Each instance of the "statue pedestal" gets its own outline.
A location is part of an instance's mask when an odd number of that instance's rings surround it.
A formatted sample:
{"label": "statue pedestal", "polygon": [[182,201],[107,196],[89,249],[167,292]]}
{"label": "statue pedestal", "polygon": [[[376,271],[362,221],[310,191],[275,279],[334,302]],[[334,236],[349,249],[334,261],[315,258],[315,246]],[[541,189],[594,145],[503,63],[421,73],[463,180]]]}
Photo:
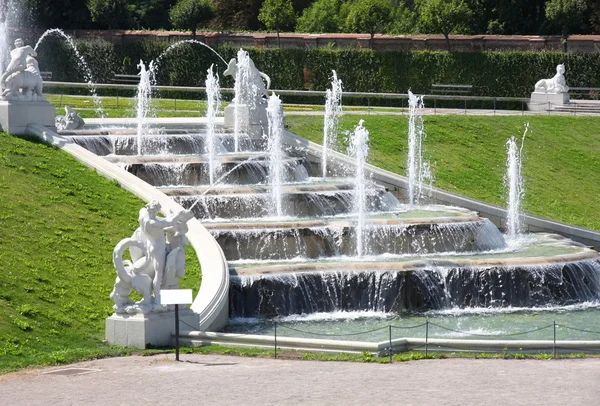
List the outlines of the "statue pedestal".
{"label": "statue pedestal", "polygon": [[54,130],[55,122],[55,107],[46,101],[0,101],[0,124],[2,131],[17,135],[25,134],[25,130],[28,124],[36,123]]}
{"label": "statue pedestal", "polygon": [[[261,139],[263,135],[263,131],[266,131],[266,114],[263,119],[265,123],[264,130],[260,117],[250,117],[250,110],[247,105],[241,103],[237,109],[237,113],[239,116],[239,128],[241,132],[246,132],[252,139]],[[233,103],[224,108],[224,127],[229,130],[233,131],[235,123],[236,106]]]}
{"label": "statue pedestal", "polygon": [[[175,315],[174,311],[167,311],[163,312],[155,312],[147,314],[114,314],[106,319],[106,340],[109,344],[123,346],[139,348],[143,349],[149,346],[168,346],[173,345],[174,341],[172,334],[175,329]],[[196,327],[199,325],[199,316],[189,309],[179,310],[180,329],[187,330],[191,328],[183,323]]]}
{"label": "statue pedestal", "polygon": [[554,106],[561,106],[569,103],[570,99],[568,93],[554,93],[536,92],[532,92],[530,100],[528,104],[529,110],[534,111],[543,111],[552,110]]}

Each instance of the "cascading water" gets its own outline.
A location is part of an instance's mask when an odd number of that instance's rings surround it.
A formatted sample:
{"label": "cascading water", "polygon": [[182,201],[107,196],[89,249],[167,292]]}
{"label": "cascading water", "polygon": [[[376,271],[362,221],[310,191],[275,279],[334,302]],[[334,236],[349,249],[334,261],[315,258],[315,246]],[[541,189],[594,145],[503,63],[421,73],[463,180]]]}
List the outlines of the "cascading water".
{"label": "cascading water", "polygon": [[78,49],[73,38],[68,35],[61,29],[53,28],[55,29],[50,29],[44,32],[35,45],[34,50],[37,50],[41,43],[50,35],[56,35],[63,39],[72,49],[78,61],[78,67],[83,71],[84,79],[86,82],[94,103],[96,113],[98,117],[103,118],[106,116],[103,110],[101,101],[97,94],[95,82],[91,71],[85,59],[81,54]]}
{"label": "cascading water", "polygon": [[507,190],[507,217],[506,221],[507,239],[509,244],[517,242],[518,234],[522,232],[521,211],[521,206],[524,195],[524,182],[521,175],[522,163],[522,151],[525,137],[530,125],[526,123],[524,132],[520,148],[518,147],[514,136],[509,139],[506,143],[507,151],[506,172],[504,183]]}
{"label": "cascading water", "polygon": [[368,149],[369,133],[363,126],[363,120],[360,120],[353,133],[350,140],[349,151],[349,155],[353,157],[356,163],[355,190],[354,202],[353,207],[357,217],[356,232],[356,238],[357,256],[362,257],[364,249],[364,238],[363,234],[366,221],[366,204],[367,200],[366,191],[366,186],[367,180],[365,170],[366,159],[368,154]]}
{"label": "cascading water", "polygon": [[281,102],[278,96],[272,94],[269,99],[267,108],[268,128],[269,176],[271,183],[271,188],[272,200],[276,216],[281,218],[282,214],[282,186],[285,166],[282,142],[283,122],[283,116]]}
{"label": "cascading water", "polygon": [[422,196],[423,187],[428,180],[431,181],[431,171],[429,163],[423,159],[423,141],[426,135],[424,129],[422,114],[423,105],[423,97],[416,96],[409,90],[409,118],[408,141],[407,175],[409,183],[408,187],[409,201],[411,207],[417,203]]}
{"label": "cascading water", "polygon": [[[235,76],[234,93],[234,97],[233,101],[234,105],[234,151],[238,152],[240,148],[239,143],[240,143],[241,123],[242,118],[241,107],[244,104],[253,102],[254,97],[244,97],[244,92],[256,92],[256,89],[252,89],[250,85],[250,71],[251,67],[250,62],[250,58],[248,52],[240,49],[237,54],[237,68]],[[249,110],[251,106],[247,105]]]}
{"label": "cascading water", "polygon": [[141,59],[138,67],[140,70],[139,74],[140,78],[135,99],[137,123],[137,151],[138,155],[142,155],[143,136],[148,133],[149,129],[147,119],[150,112],[152,94],[153,72],[153,63],[151,63],[148,70]]}
{"label": "cascading water", "polygon": [[213,65],[207,70],[207,77],[205,82],[207,98],[207,123],[206,146],[206,151],[209,161],[209,175],[210,185],[214,185],[217,162],[216,160],[215,119],[221,104],[221,99],[218,76],[213,70]]}
{"label": "cascading water", "polygon": [[322,160],[322,167],[323,179],[325,179],[327,175],[328,150],[335,148],[336,144],[339,122],[340,119],[343,114],[342,105],[342,81],[338,79],[335,69],[332,73],[331,89],[327,89],[326,96],[324,122],[323,147]]}

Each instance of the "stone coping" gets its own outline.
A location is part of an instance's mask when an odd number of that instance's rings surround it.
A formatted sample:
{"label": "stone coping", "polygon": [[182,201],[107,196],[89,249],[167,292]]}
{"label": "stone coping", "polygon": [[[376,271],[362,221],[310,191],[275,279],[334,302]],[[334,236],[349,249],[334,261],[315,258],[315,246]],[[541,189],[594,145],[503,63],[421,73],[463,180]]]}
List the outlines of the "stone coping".
{"label": "stone coping", "polygon": [[[225,195],[229,196],[236,195],[252,195],[270,193],[272,188],[271,185],[264,184],[262,185],[228,185],[224,186],[218,185],[210,186],[188,187],[160,187],[160,190],[170,196],[190,196],[205,195],[209,196],[216,195]],[[346,182],[338,182],[320,183],[316,182],[314,183],[288,184],[282,185],[281,189],[284,194],[324,193],[333,193],[341,191],[353,191],[356,185]]]}
{"label": "stone coping", "polygon": [[[204,226],[210,230],[269,230],[319,228],[329,227],[334,228],[352,228],[356,227],[356,217],[350,215],[328,218],[303,218],[297,219],[289,218],[267,220],[245,221],[241,218],[234,221],[205,221]],[[480,223],[486,221],[473,212],[462,213],[457,212],[455,216],[445,215],[434,217],[401,217],[393,218],[373,216],[367,215],[366,222],[366,226],[400,226],[439,225],[463,223]]]}
{"label": "stone coping", "polygon": [[[110,162],[134,165],[139,164],[166,163],[206,164],[210,163],[207,155],[198,156],[182,155],[170,155],[168,156],[154,155],[139,156],[135,155],[108,155],[103,158]],[[237,163],[242,164],[248,161],[248,163],[257,162],[264,162],[269,156],[264,152],[248,152],[246,153],[234,153],[218,155],[217,160],[221,163]],[[289,161],[295,161],[300,158],[290,158]]]}
{"label": "stone coping", "polygon": [[[188,222],[189,231],[187,235],[189,241],[195,251],[202,269],[202,281],[198,294],[190,308],[199,315],[199,330],[219,330],[228,323],[228,299],[229,279],[228,264],[219,245],[206,228],[197,219],[193,219]],[[145,201],[158,200],[165,212],[181,210],[183,208],[162,192],[114,164],[63,138],[54,132],[38,124],[29,124],[27,128],[27,133],[37,137],[49,144],[66,151],[83,164],[93,169],[106,178],[117,181],[119,185]],[[131,214],[137,216],[137,212]]]}

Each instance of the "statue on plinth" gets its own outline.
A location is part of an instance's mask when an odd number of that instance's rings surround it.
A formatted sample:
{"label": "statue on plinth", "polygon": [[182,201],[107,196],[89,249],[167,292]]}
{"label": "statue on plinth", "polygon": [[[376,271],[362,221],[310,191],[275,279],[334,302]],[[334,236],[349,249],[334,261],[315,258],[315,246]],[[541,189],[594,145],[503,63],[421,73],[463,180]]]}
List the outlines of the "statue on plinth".
{"label": "statue on plinth", "polygon": [[[138,219],[139,228],[135,230],[132,237],[121,240],[116,246],[113,252],[113,262],[117,272],[117,276],[113,290],[110,295],[111,300],[115,303],[114,307],[115,313],[145,313],[168,310],[166,306],[161,306],[160,295],[161,289],[177,289],[179,285],[179,279],[183,278],[185,273],[185,252],[184,248],[187,243],[185,234],[188,230],[186,223],[194,216],[190,210],[183,210],[165,217],[157,216],[161,209],[160,202],[152,201],[140,210]],[[142,295],[142,299],[136,303],[128,297],[134,289]],[[128,250],[132,260],[124,260],[123,255]]]}
{"label": "statue on plinth", "polygon": [[46,101],[42,93],[43,86],[43,82],[41,77],[37,60],[33,57],[38,56],[35,50],[29,45],[25,46],[23,40],[19,38],[14,41],[15,48],[10,53],[10,62],[6,70],[0,78],[0,87],[2,90],[1,98],[4,100],[27,101]]}
{"label": "statue on plinth", "polygon": [[70,107],[65,105],[65,116],[56,116],[55,125],[58,131],[62,131],[77,130],[83,128],[85,124],[85,122],[81,116],[74,110]]}
{"label": "statue on plinth", "polygon": [[566,93],[569,91],[569,87],[566,85],[565,76],[564,78],[565,68],[564,64],[559,64],[556,68],[556,73],[554,77],[550,79],[542,79],[538,81],[535,85],[535,92],[554,93],[556,94],[561,93]]}

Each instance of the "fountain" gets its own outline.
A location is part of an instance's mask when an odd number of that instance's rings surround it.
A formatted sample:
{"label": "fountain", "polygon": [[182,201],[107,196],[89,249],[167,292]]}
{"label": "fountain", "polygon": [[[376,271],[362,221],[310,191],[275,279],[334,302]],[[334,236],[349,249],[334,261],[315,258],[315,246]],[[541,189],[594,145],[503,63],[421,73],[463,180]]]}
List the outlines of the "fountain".
{"label": "fountain", "polygon": [[205,82],[207,98],[207,124],[206,147],[205,149],[209,160],[209,179],[210,185],[214,185],[215,175],[217,168],[216,154],[215,125],[215,119],[220,107],[221,99],[219,88],[219,82],[217,74],[213,70],[213,66],[212,64],[207,73],[207,78]]}
{"label": "fountain", "polygon": [[151,61],[148,71],[144,63],[141,59],[139,64],[138,64],[140,80],[137,89],[135,100],[135,105],[137,116],[137,154],[142,156],[143,144],[143,135],[149,133],[149,128],[147,120],[151,108],[152,94],[153,70],[153,65]]}
{"label": "fountain", "polygon": [[283,111],[279,97],[273,94],[269,98],[267,110],[268,124],[268,144],[267,149],[269,153],[269,172],[270,176],[272,201],[274,208],[274,213],[278,218],[282,216],[282,189],[284,166],[284,158],[282,142],[283,122]]}
{"label": "fountain", "polygon": [[423,97],[415,96],[409,89],[409,120],[407,170],[409,205],[414,206],[422,196],[423,187],[426,180],[431,179],[431,175],[429,163],[423,157],[423,141],[425,137],[422,114],[423,104]]}
{"label": "fountain", "polygon": [[323,179],[327,178],[327,165],[329,149],[334,149],[337,143],[337,136],[340,117],[343,115],[342,104],[342,82],[337,77],[335,70],[333,70],[332,73],[331,89],[327,89],[326,96],[324,122],[323,147],[322,164]]}
{"label": "fountain", "polygon": [[506,143],[507,151],[506,174],[504,180],[505,186],[507,190],[507,213],[506,226],[508,242],[514,244],[517,240],[518,235],[522,232],[522,223],[520,219],[521,215],[521,206],[524,195],[524,182],[521,174],[522,164],[522,152],[525,138],[530,125],[526,123],[520,149],[513,135]]}
{"label": "fountain", "polygon": [[363,120],[360,120],[353,133],[350,139],[349,151],[349,155],[355,159],[356,175],[355,175],[354,204],[354,211],[357,217],[356,234],[357,257],[362,257],[363,253],[364,237],[363,233],[366,223],[366,203],[367,195],[365,165],[368,154],[368,139],[369,133],[363,126]]}
{"label": "fountain", "polygon": [[[236,77],[237,95],[222,119],[218,118],[218,81],[213,69],[209,70],[206,83],[208,100],[207,119],[199,118],[194,125],[182,120],[166,124],[162,134],[153,136],[162,139],[169,146],[137,157],[131,139],[139,134],[121,128],[119,136],[125,139],[111,156],[102,141],[111,130],[88,126],[64,134],[159,189],[193,213],[217,241],[229,265],[229,317],[245,319],[243,324],[227,327],[233,331],[242,331],[263,320],[305,320],[325,314],[330,318],[345,317],[360,311],[361,317],[421,317],[432,312],[504,311],[514,307],[566,306],[600,299],[600,268],[597,252],[554,234],[531,235],[522,244],[512,245],[510,231],[506,239],[491,221],[468,209],[432,204],[424,205],[421,198],[431,170],[423,156],[424,125],[421,111],[424,101],[411,93],[408,142],[408,200],[398,201],[403,195],[402,182],[396,183],[395,195],[375,182],[366,163],[369,134],[361,121],[352,134],[347,160],[325,153],[333,146],[329,137],[324,150],[314,150],[284,131],[280,97],[265,97],[269,82],[257,68],[242,49],[224,73]],[[515,145],[514,158],[508,158],[510,173],[520,165]],[[203,269],[207,277],[212,269]]]}

